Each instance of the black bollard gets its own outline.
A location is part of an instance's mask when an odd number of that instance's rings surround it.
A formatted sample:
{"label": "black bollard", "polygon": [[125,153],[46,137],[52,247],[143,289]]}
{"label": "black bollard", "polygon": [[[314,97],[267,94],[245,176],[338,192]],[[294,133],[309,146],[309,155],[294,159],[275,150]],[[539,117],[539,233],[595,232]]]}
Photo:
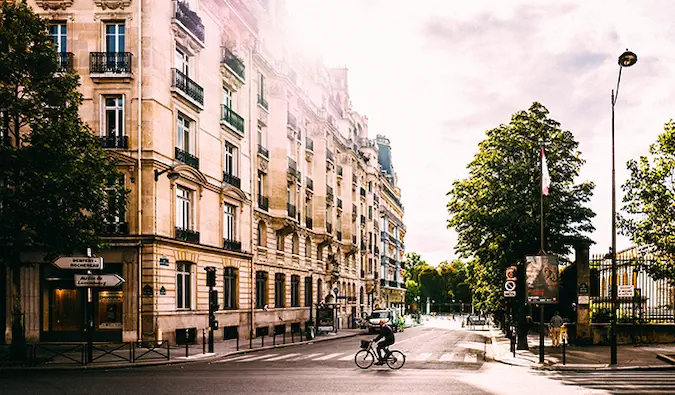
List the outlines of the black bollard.
{"label": "black bollard", "polygon": [[276,344],[276,329],[273,334],[273,346],[277,345]]}
{"label": "black bollard", "polygon": [[185,357],[187,358],[189,355],[189,344],[190,343],[186,342],[185,347]]}
{"label": "black bollard", "polygon": [[564,337],[562,340],[562,357],[563,365],[567,364],[566,363],[566,340]]}
{"label": "black bollard", "polygon": [[292,341],[293,344],[294,342],[294,333],[295,332],[291,331]]}
{"label": "black bollard", "polygon": [[239,335],[237,332],[236,343],[236,350],[239,351]]}
{"label": "black bollard", "polygon": [[206,354],[206,332],[204,328],[203,331],[203,354]]}

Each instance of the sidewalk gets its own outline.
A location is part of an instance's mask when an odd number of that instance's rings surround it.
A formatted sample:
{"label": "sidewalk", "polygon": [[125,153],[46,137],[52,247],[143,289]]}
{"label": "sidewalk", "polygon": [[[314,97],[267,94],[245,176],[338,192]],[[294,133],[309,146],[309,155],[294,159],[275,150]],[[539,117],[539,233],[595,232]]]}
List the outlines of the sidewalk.
{"label": "sidewalk", "polygon": [[544,348],[545,352],[543,365],[539,363],[539,335],[535,334],[528,335],[529,350],[516,350],[515,358],[510,350],[510,341],[499,329],[491,328],[492,342],[492,356],[495,361],[510,365],[528,367],[535,369],[548,370],[586,371],[617,370],[675,370],[675,344],[654,344],[638,346],[630,345],[617,345],[617,365],[610,367],[610,346],[566,346],[565,364],[563,365],[562,347],[554,348],[549,337],[545,338]]}
{"label": "sidewalk", "polygon": [[[233,355],[246,354],[266,350],[347,338],[368,333],[362,329],[342,329],[335,333],[323,334],[308,341],[296,335],[287,334],[285,340],[281,334],[275,337],[254,338],[251,349],[249,340],[241,340],[237,351],[237,340],[218,341],[214,343],[214,353],[204,353],[204,348],[200,335],[198,344],[192,344],[187,347],[173,344],[167,352],[166,347],[159,347],[148,352],[146,348],[139,348],[132,350],[127,346],[95,344],[94,362],[86,365],[78,362],[84,359],[84,350],[81,344],[74,343],[69,345],[53,346],[45,344],[43,351],[51,347],[56,351],[47,351],[51,361],[31,366],[21,366],[3,365],[0,357],[0,372],[6,372],[30,370],[62,370],[122,368],[165,365],[213,360]],[[130,353],[135,353],[136,362],[131,362]],[[142,360],[137,356],[149,355]]]}

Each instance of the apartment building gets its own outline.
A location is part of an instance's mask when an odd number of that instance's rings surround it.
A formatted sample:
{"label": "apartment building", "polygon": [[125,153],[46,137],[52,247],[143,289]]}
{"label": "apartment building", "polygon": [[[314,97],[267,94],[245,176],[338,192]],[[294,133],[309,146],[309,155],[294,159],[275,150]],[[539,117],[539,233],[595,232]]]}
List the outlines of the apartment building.
{"label": "apartment building", "polygon": [[[350,107],[346,68],[326,68],[320,60],[296,50],[285,34],[283,1],[201,0],[156,2],[89,0],[29,0],[29,5],[50,23],[50,32],[58,48],[61,67],[79,74],[84,101],[80,117],[100,136],[102,146],[118,159],[124,185],[132,191],[126,209],[110,220],[105,237],[110,248],[96,253],[105,259],[102,273],[117,274],[126,281],[120,286],[93,288],[95,341],[168,340],[179,343],[192,341],[208,324],[207,266],[216,268],[219,302],[217,339],[249,338],[277,331],[302,330],[319,302],[335,305],[341,328],[382,302],[392,306],[396,298],[381,299],[389,283],[382,283],[378,236],[381,226],[382,169],[378,143],[368,139],[368,120]],[[73,281],[73,271],[44,264],[38,255],[34,263],[22,271],[26,334],[33,341],[83,341],[87,293]],[[11,322],[7,316],[5,333],[9,337]]]}

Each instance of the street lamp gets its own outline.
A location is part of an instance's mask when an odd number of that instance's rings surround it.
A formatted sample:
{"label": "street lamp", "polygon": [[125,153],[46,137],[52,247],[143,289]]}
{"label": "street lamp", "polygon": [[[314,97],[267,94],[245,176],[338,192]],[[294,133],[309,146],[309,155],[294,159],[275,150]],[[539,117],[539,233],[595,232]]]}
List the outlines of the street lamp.
{"label": "street lamp", "polygon": [[611,249],[610,253],[611,257],[611,275],[612,279],[611,300],[612,306],[611,325],[610,348],[610,365],[617,365],[617,336],[616,332],[617,310],[617,299],[618,295],[617,280],[616,243],[616,186],[615,163],[615,107],[618,97],[621,74],[623,68],[633,66],[637,61],[637,54],[627,50],[618,58],[619,70],[616,91],[612,90],[611,96],[612,114],[611,126],[612,152],[612,234]]}

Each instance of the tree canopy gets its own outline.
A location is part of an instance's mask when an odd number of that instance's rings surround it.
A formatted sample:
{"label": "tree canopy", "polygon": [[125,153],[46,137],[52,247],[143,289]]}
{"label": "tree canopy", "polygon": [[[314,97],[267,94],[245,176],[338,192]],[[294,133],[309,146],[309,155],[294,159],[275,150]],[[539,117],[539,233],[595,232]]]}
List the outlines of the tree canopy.
{"label": "tree canopy", "polygon": [[467,178],[454,181],[448,195],[450,200],[447,206],[449,214],[448,227],[456,230],[459,239],[454,249],[470,261],[468,274],[477,307],[484,310],[496,309],[501,296],[505,267],[524,261],[525,255],[537,253],[540,249],[541,145],[545,150],[551,182],[548,195],[544,199],[545,251],[559,255],[563,260],[576,241],[589,240],[585,234],[594,230],[591,221],[595,214],[587,207],[595,184],[588,182],[575,183],[584,162],[571,131],[562,130],[559,123],[549,117],[549,112],[542,104],[534,102],[529,109],[512,114],[510,122],[486,131],[486,135],[472,161],[468,164],[469,174]]}
{"label": "tree canopy", "polygon": [[418,296],[420,298],[419,303],[426,303],[426,299],[432,300],[438,303],[466,302],[471,302],[471,293],[468,286],[465,282],[467,278],[466,264],[458,260],[451,262],[443,261],[436,267],[431,266],[418,254],[414,252],[406,253],[406,305],[418,304]]}

